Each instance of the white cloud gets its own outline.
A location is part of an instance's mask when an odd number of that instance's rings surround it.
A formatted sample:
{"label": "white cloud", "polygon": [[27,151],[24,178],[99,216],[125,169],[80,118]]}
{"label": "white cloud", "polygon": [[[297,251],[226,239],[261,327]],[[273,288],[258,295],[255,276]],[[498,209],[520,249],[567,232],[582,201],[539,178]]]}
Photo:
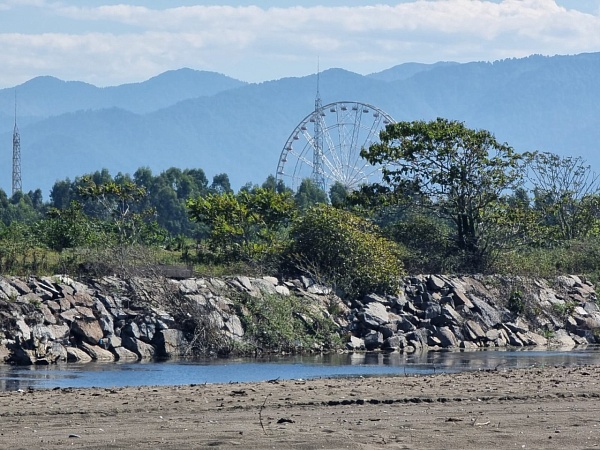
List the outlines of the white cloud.
{"label": "white cloud", "polygon": [[[533,53],[556,54],[600,51],[600,16],[558,6],[553,0],[419,0],[391,5],[344,7],[289,7],[179,6],[163,9],[123,4],[87,7],[31,0],[28,5],[37,5],[57,20],[65,20],[65,30],[58,33],[0,33],[0,58],[5,64],[0,79],[0,86],[8,86],[40,74],[51,74],[66,79],[78,79],[104,85],[143,80],[165,70],[186,67],[217,71],[248,81],[256,81],[314,73],[317,56],[325,67],[341,67],[363,73],[376,71],[407,61],[431,62],[442,60],[471,61],[525,56]],[[68,23],[75,23],[91,31],[68,33]],[[4,1],[1,5],[15,7],[15,3]]]}

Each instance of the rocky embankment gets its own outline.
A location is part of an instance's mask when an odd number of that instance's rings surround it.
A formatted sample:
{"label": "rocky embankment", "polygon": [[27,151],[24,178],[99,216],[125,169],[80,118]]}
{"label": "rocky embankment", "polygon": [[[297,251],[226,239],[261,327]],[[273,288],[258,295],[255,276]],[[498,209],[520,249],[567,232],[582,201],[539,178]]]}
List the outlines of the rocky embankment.
{"label": "rocky embankment", "polygon": [[[405,278],[403,293],[395,296],[370,295],[354,300],[342,300],[326,288],[306,278],[284,281],[271,277],[256,278],[238,277],[224,279],[200,278],[180,280],[131,278],[126,280],[110,277],[83,283],[64,276],[19,278],[0,276],[0,360],[15,364],[48,364],[64,361],[76,362],[151,359],[189,356],[192,348],[207,337],[208,330],[218,333],[228,342],[239,343],[242,349],[246,338],[243,316],[247,311],[237,303],[240,296],[296,296],[311,307],[312,312],[333,323],[347,350],[422,351],[429,349],[556,345],[566,347],[600,342],[600,311],[593,286],[576,276],[563,276],[551,281],[497,276],[451,277],[430,275]],[[322,349],[317,343],[312,350]]]}

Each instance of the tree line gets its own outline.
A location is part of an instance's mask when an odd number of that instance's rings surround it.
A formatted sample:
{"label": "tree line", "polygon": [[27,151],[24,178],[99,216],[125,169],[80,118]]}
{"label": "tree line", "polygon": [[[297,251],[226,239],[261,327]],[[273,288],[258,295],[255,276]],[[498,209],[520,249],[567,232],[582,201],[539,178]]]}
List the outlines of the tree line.
{"label": "tree line", "polygon": [[340,183],[334,183],[325,193],[309,178],[294,192],[271,175],[260,185],[248,183],[236,193],[232,190],[227,173],[217,174],[210,183],[203,170],[171,168],[155,176],[149,168],[140,168],[133,174],[110,175],[107,169],[54,183],[48,203],[43,201],[40,190],[8,197],[0,190],[0,263],[2,272],[48,270],[76,271],[86,266],[108,271],[123,270],[151,260],[211,267],[234,267],[274,274],[305,273],[337,287],[345,293],[388,292],[397,289],[399,276],[405,273],[508,273],[547,276],[565,272],[594,276],[598,273],[600,221],[598,177],[581,157],[567,157],[541,152],[519,153],[506,143],[498,142],[490,131],[469,129],[461,122],[439,118],[435,120],[392,123],[381,133],[380,142],[361,152],[369,163],[383,167],[380,181],[350,192]]}

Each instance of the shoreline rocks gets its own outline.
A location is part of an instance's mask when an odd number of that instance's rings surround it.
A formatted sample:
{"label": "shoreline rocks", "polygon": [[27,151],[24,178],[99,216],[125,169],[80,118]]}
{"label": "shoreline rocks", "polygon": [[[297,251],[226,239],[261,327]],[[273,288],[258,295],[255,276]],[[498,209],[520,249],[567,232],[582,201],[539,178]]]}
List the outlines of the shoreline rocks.
{"label": "shoreline rocks", "polygon": [[474,349],[492,347],[556,346],[569,347],[600,343],[600,312],[594,287],[577,276],[562,276],[553,281],[501,276],[457,276],[423,275],[406,277],[403,292],[394,296],[368,295],[361,299],[340,299],[329,289],[307,278],[281,281],[273,277],[190,278],[181,280],[107,277],[83,283],[65,276],[20,278],[0,276],[0,360],[12,364],[51,364],[65,361],[74,362],[132,360],[187,357],[193,345],[201,344],[208,328],[226,342],[244,344],[244,308],[234,300],[241,294],[259,298],[266,295],[284,298],[293,295],[310,304],[316,313],[334,323],[347,351],[393,351],[412,352],[445,349]]}

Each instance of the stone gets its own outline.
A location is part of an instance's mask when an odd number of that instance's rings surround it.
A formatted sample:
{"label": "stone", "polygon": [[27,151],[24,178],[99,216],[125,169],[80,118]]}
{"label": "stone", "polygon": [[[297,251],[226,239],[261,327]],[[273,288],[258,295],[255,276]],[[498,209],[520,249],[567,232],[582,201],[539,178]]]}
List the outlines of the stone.
{"label": "stone", "polygon": [[288,287],[284,285],[276,285],[275,288],[276,293],[283,296],[288,296],[290,295],[290,291]]}
{"label": "stone", "polygon": [[71,309],[61,312],[59,316],[63,321],[70,323],[81,317],[79,313],[76,308],[71,308]]}
{"label": "stone", "polygon": [[367,327],[375,329],[381,325],[389,323],[389,315],[385,306],[380,303],[368,303],[363,310],[359,312],[357,316]]}
{"label": "stone", "polygon": [[71,301],[74,306],[81,306],[90,308],[94,306],[94,300],[92,296],[84,291],[78,291],[73,294]]}
{"label": "stone", "polygon": [[445,348],[455,348],[459,346],[459,342],[449,327],[441,327],[433,335],[440,341],[440,345]]}
{"label": "stone", "polygon": [[103,338],[104,334],[98,322],[94,320],[95,321],[90,321],[79,319],[72,322],[72,333],[80,339],[85,342],[92,345],[96,345]]}
{"label": "stone", "polygon": [[123,347],[135,353],[141,359],[151,359],[155,357],[156,353],[156,349],[151,345],[142,341],[131,336],[125,335],[127,336],[122,336]]}
{"label": "stone", "polygon": [[73,347],[66,347],[67,357],[67,362],[75,362],[84,363],[92,361],[92,357],[87,353],[79,348]]}
{"label": "stone", "polygon": [[518,318],[513,322],[506,322],[505,325],[512,331],[516,333],[516,332],[527,333],[529,330],[529,324],[522,318],[520,317],[516,317]]}
{"label": "stone", "polygon": [[135,353],[123,347],[119,346],[112,349],[112,351],[118,361],[135,361],[139,359],[138,355]]}
{"label": "stone", "polygon": [[454,288],[453,290],[452,288],[452,295],[455,307],[456,306],[461,306],[463,305],[470,309],[474,309],[474,306],[470,299],[468,298],[464,292],[465,291],[458,290]]}
{"label": "stone", "polygon": [[467,337],[472,341],[478,341],[482,340],[486,338],[486,334],[478,323],[468,319],[465,323],[464,329],[466,333],[466,337]]}
{"label": "stone", "polygon": [[31,292],[30,288],[26,283],[19,279],[14,277],[12,277],[9,281],[12,286],[18,291],[20,295],[24,295]]}
{"label": "stone", "polygon": [[508,344],[514,347],[522,347],[525,345],[524,344],[514,332],[504,325],[502,325],[502,328],[506,335],[508,339]]}
{"label": "stone", "polygon": [[382,333],[372,330],[363,337],[366,350],[371,351],[380,348],[384,341]]}
{"label": "stone", "polygon": [[484,301],[477,298],[478,297],[473,297],[471,300],[474,306],[475,311],[477,311],[480,316],[483,323],[486,327],[491,328],[495,327],[502,322],[500,312],[495,308]]}
{"label": "stone", "polygon": [[21,294],[16,288],[12,286],[9,282],[2,278],[0,278],[0,298],[7,300],[13,300],[20,296]]}
{"label": "stone", "polygon": [[547,346],[548,344],[548,339],[534,332],[528,331],[530,332],[528,332],[524,334],[530,345],[537,346]]}
{"label": "stone", "polygon": [[244,336],[245,332],[242,324],[240,319],[237,315],[225,313],[223,315],[224,329],[235,338],[240,338]]}
{"label": "stone", "polygon": [[25,341],[29,340],[31,337],[31,330],[30,328],[22,318],[21,318],[16,321],[15,326],[16,324],[15,331],[15,337],[17,337]]}
{"label": "stone", "polygon": [[279,284],[279,280],[275,277],[267,276],[263,276],[262,279],[270,283],[274,286],[276,286]]}
{"label": "stone", "polygon": [[436,326],[443,326],[456,325],[462,323],[463,319],[459,313],[449,304],[444,304],[441,308],[441,312],[438,316],[431,318],[431,323]]}
{"label": "stone", "polygon": [[415,348],[415,350],[420,350],[428,347],[427,346],[428,338],[430,331],[426,329],[418,329],[414,331],[404,334],[409,344]]}
{"label": "stone", "polygon": [[115,356],[111,352],[96,345],[90,345],[85,342],[81,344],[81,348],[94,360],[102,362],[111,362],[115,360]]}
{"label": "stone", "polygon": [[494,341],[494,342],[500,337],[501,337],[500,333],[498,329],[491,329],[487,331],[485,337],[490,341]]}
{"label": "stone", "polygon": [[52,312],[57,314],[60,313],[61,309],[60,308],[60,304],[57,302],[52,300],[48,300],[45,304]]}
{"label": "stone", "polygon": [[244,289],[248,291],[252,291],[253,289],[252,283],[251,283],[249,278],[245,276],[237,276],[235,279]]}
{"label": "stone", "polygon": [[396,326],[397,330],[405,332],[409,332],[415,330],[416,326],[410,321],[408,317],[404,316],[400,316],[395,322],[396,322]]}
{"label": "stone", "polygon": [[596,303],[594,302],[588,302],[590,301],[583,303],[583,307],[588,314],[591,314],[600,313],[600,309]]}
{"label": "stone", "polygon": [[155,346],[157,355],[163,357],[175,357],[184,355],[189,343],[185,338],[185,334],[181,330],[171,329],[166,330],[162,330],[156,333],[153,343]]}
{"label": "stone", "polygon": [[379,303],[384,304],[384,305],[388,303],[386,299],[376,294],[368,294],[363,297],[362,302],[365,305],[371,303]]}
{"label": "stone", "polygon": [[64,324],[56,324],[52,325],[48,325],[48,328],[51,332],[57,341],[58,340],[64,340],[68,338],[70,333],[70,328],[68,325]]}
{"label": "stone", "polygon": [[576,343],[566,330],[560,329],[555,332],[550,341],[550,345],[559,347],[565,349],[576,347]]}
{"label": "stone", "polygon": [[48,306],[44,304],[40,304],[38,308],[38,309],[42,314],[44,319],[44,323],[49,324],[56,324],[56,318]]}
{"label": "stone", "polygon": [[403,349],[407,344],[405,337],[400,335],[394,335],[384,340],[384,341],[381,347],[383,350],[392,351],[397,351]]}
{"label": "stone", "polygon": [[425,310],[425,318],[428,319],[432,319],[439,316],[441,314],[442,308],[440,304],[435,302],[433,303],[428,304]]}
{"label": "stone", "polygon": [[135,339],[139,339],[140,337],[140,331],[138,325],[134,322],[130,322],[123,327],[121,333],[122,337],[126,336],[131,337]]}
{"label": "stone", "polygon": [[350,336],[349,340],[346,344],[346,348],[349,350],[365,350],[365,343],[363,339],[354,336]]}
{"label": "stone", "polygon": [[73,306],[69,299],[65,297],[55,300],[59,303],[61,311],[66,311],[70,310]]}
{"label": "stone", "polygon": [[469,341],[461,341],[459,345],[460,348],[467,350],[475,350],[479,349],[479,347],[476,343]]}
{"label": "stone", "polygon": [[428,277],[427,282],[427,286],[430,290],[435,291],[439,291],[443,289],[446,285],[446,282],[442,278],[435,275],[432,275]]}
{"label": "stone", "polygon": [[392,325],[388,325],[384,326],[380,326],[378,331],[382,333],[384,340],[386,340],[395,335],[395,330],[394,330]]}
{"label": "stone", "polygon": [[277,293],[276,287],[275,286],[272,282],[262,279],[255,279],[251,282],[253,287],[256,291],[256,289],[263,294],[269,295],[273,295]]}

